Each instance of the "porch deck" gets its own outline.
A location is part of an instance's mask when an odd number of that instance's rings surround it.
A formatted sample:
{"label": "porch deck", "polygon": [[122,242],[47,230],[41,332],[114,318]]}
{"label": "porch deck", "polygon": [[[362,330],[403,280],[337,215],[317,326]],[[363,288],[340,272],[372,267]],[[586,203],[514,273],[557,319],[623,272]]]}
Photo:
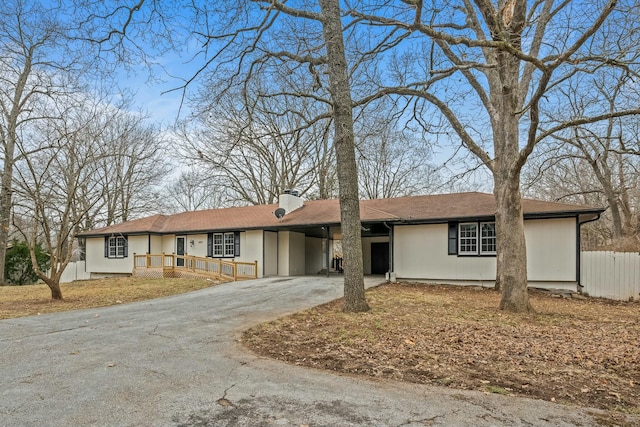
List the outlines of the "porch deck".
{"label": "porch deck", "polygon": [[222,259],[198,257],[189,255],[161,254],[144,254],[142,255],[134,254],[134,261],[133,276],[146,277],[184,277],[203,276],[232,281],[252,279],[257,278],[257,261],[253,262],[242,262],[230,261]]}

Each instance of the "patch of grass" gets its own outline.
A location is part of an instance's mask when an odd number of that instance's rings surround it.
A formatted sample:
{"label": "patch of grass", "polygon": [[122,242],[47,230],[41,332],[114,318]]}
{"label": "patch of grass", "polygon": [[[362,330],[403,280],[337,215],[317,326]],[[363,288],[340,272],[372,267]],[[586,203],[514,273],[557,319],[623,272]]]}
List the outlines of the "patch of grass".
{"label": "patch of grass", "polygon": [[510,392],[506,389],[502,387],[498,386],[489,385],[485,386],[487,392],[496,394],[505,395],[510,395]]}
{"label": "patch of grass", "polygon": [[0,286],[0,319],[12,318],[79,309],[107,306],[168,296],[196,290],[212,286],[221,282],[205,278],[187,279],[168,278],[164,279],[123,277],[72,282],[60,285],[64,300],[60,301],[52,301],[50,290],[46,285],[14,286]]}

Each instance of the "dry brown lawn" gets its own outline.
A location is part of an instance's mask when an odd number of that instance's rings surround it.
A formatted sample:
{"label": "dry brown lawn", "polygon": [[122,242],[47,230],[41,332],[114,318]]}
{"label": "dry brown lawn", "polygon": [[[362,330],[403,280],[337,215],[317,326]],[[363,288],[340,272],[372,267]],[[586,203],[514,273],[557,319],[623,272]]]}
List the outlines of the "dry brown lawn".
{"label": "dry brown lawn", "polygon": [[33,315],[88,308],[107,306],[179,294],[212,286],[221,282],[208,279],[182,279],[172,278],[160,279],[123,277],[95,280],[80,281],[61,285],[63,301],[52,301],[49,288],[45,285],[19,286],[0,286],[0,319],[12,318]]}
{"label": "dry brown lawn", "polygon": [[576,300],[555,298],[539,292],[531,292],[531,299],[537,315],[519,315],[497,311],[499,296],[496,291],[478,288],[399,283],[383,285],[366,293],[372,311],[356,314],[343,314],[339,300],[253,328],[245,332],[242,341],[256,353],[299,365],[362,375],[509,395],[524,396],[575,405],[610,410],[608,421],[616,425],[635,425],[616,419],[630,413],[637,423],[640,409],[640,303],[619,303],[597,299]]}

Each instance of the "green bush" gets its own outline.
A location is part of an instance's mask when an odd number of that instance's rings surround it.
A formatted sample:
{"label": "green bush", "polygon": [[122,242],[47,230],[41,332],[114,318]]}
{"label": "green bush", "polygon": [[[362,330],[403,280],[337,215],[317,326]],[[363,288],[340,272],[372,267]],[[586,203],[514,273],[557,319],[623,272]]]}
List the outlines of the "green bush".
{"label": "green bush", "polygon": [[[15,285],[25,285],[34,284],[38,279],[34,271],[31,260],[29,251],[29,247],[27,243],[14,240],[11,247],[7,249],[5,261],[5,281],[10,284]],[[40,270],[44,271],[48,270],[50,264],[49,255],[45,253],[39,245],[36,245],[35,250],[37,262]]]}

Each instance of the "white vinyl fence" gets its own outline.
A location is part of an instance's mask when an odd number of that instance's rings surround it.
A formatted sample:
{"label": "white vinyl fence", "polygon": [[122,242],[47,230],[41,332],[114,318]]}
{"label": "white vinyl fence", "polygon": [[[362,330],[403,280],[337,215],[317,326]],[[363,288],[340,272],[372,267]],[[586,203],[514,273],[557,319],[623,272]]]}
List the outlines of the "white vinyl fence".
{"label": "white vinyl fence", "polygon": [[603,251],[595,251],[593,252],[581,252],[581,282],[584,292],[591,296],[619,300],[640,299],[640,254],[631,252],[627,253]]}
{"label": "white vinyl fence", "polygon": [[65,269],[63,273],[61,278],[60,283],[67,283],[78,280],[86,280],[90,279],[90,273],[85,272],[85,261],[77,261],[75,262],[70,262]]}

